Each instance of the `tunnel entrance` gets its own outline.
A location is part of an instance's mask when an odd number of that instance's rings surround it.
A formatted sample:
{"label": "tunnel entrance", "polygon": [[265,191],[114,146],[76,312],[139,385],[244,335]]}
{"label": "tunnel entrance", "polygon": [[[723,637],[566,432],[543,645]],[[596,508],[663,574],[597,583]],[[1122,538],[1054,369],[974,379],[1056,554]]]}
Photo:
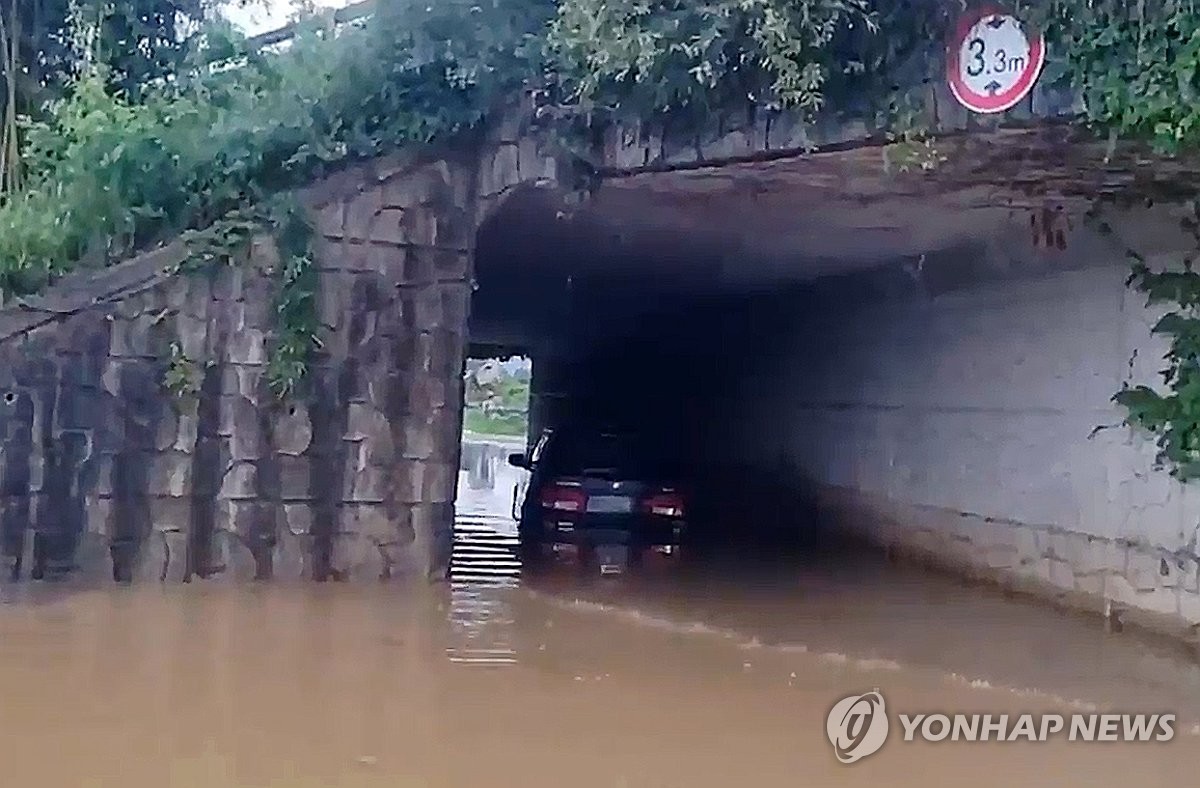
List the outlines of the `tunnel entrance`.
{"label": "tunnel entrance", "polygon": [[[569,425],[636,432],[675,455],[696,494],[688,509],[702,541],[716,554],[816,552],[866,544],[973,577],[1102,610],[1106,598],[1144,606],[1150,586],[1169,615],[1182,608],[1170,563],[1127,541],[1156,532],[1156,544],[1183,545],[1191,531],[1166,532],[1162,522],[1186,521],[1182,499],[1127,431],[1096,429],[1122,422],[1111,396],[1130,380],[1152,380],[1162,348],[1153,343],[1140,295],[1128,292],[1126,251],[1081,218],[1087,198],[1022,194],[968,177],[972,172],[890,173],[878,151],[859,150],[610,176],[580,207],[568,208],[553,190],[518,189],[487,218],[477,232],[471,342],[523,348],[532,359],[530,431]],[[1113,219],[1122,242],[1165,264],[1191,247],[1169,208],[1128,209]],[[1146,496],[1168,507],[1179,518],[1131,525]],[[1112,482],[1125,477],[1144,479],[1154,492]]]}
{"label": "tunnel entrance", "polygon": [[532,365],[529,357],[495,345],[474,345],[469,350],[464,372],[464,391],[453,543],[449,571],[453,582],[504,583],[520,574],[516,553],[516,506],[527,480],[527,474],[508,464],[509,455],[525,451],[529,432],[530,388]]}
{"label": "tunnel entrance", "polygon": [[472,342],[525,348],[533,359],[530,428],[534,437],[547,427],[639,435],[673,459],[689,488],[688,529],[703,550],[789,552],[840,542],[844,532],[820,514],[819,496],[841,465],[854,466],[871,451],[855,445],[855,429],[840,431],[836,421],[848,405],[876,412],[888,402],[853,403],[855,392],[838,390],[830,360],[834,342],[856,340],[827,326],[854,312],[856,325],[869,325],[878,303],[929,298],[930,287],[954,290],[954,267],[992,259],[994,243],[1023,218],[972,187],[932,188],[925,181],[894,177],[853,152],[611,177],[578,208],[566,208],[554,191],[531,188],[516,191],[482,224],[476,240],[476,281],[469,326]]}
{"label": "tunnel entrance", "polygon": [[775,164],[648,176],[605,185],[578,211],[564,213],[554,193],[533,189],[516,193],[482,225],[476,242],[476,290],[469,330],[473,343],[526,348],[532,359],[530,434],[534,439],[548,428],[586,433],[633,433],[670,457],[689,488],[688,526],[697,546],[708,552],[811,550],[837,536],[818,519],[801,439],[806,379],[803,320],[818,305],[837,303],[839,292],[903,287],[911,281],[904,266],[932,252],[959,249],[981,222],[976,214],[936,237],[931,228],[902,237],[897,231],[916,214],[893,203],[837,210],[821,204]]}

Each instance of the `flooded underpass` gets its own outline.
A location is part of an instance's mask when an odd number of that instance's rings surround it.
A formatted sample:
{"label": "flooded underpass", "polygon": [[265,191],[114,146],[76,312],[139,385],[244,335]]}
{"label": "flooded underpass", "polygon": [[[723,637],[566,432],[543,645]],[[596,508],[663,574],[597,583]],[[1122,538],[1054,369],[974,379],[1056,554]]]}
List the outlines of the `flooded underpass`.
{"label": "flooded underpass", "polygon": [[[925,785],[965,779],[980,785],[1185,784],[1195,777],[1200,685],[1194,665],[1132,638],[1107,636],[1092,624],[963,589],[952,583],[877,566],[747,576],[733,570],[708,582],[621,579],[601,585],[569,581],[475,585],[470,600],[449,587],[383,585],[219,586],[105,588],[27,587],[0,608],[0,726],[5,785],[167,786],[720,786],[747,780],[756,785]],[[904,742],[897,727],[880,753],[850,766],[838,763],[825,733],[825,716],[838,698],[878,688],[892,712],[1062,713],[1113,709],[1178,713],[1175,738],[1165,743]]]}
{"label": "flooded underpass", "polygon": [[[315,209],[310,258],[258,239],[206,276],[187,276],[190,243],[172,243],[86,281],[6,303],[0,352],[0,788],[626,787],[1031,785],[1184,786],[1200,772],[1200,662],[1181,644],[920,568],[883,554],[911,550],[969,575],[1036,582],[1051,600],[1078,591],[1092,609],[1171,616],[1179,631],[1200,634],[1200,498],[1155,463],[1153,443],[1125,428],[1113,394],[1156,378],[1166,348],[1127,280],[1130,249],[1160,270],[1188,264],[1196,238],[1176,239],[1179,208],[1106,217],[1102,234],[1078,201],[1057,203],[1015,152],[1044,167],[1070,139],[972,127],[937,139],[971,157],[902,179],[881,139],[809,144],[825,123],[785,121],[773,111],[746,118],[771,151],[741,152],[751,135],[739,122],[683,162],[650,125],[632,147],[617,124],[597,133],[603,169],[580,157],[542,159],[541,123],[479,131],[481,150],[428,150],[356,163],[303,190]],[[544,429],[628,430],[683,469],[585,478],[591,464],[548,475],[520,529],[518,519]],[[283,403],[271,395],[280,362],[277,260],[298,264],[314,374]],[[582,520],[558,514],[637,515],[640,554],[666,557],[657,567],[620,565],[634,551],[607,543],[597,571],[565,561],[534,569],[520,558],[532,548],[589,547]],[[1069,170],[1095,169],[1091,188],[1136,177],[1104,156],[1071,157]],[[816,527],[817,498],[842,505],[845,542]],[[528,366],[469,363],[482,353],[527,353]],[[1011,190],[976,178],[995,168],[1020,177]],[[684,527],[713,541],[694,553]],[[773,145],[796,132],[805,150]]]}
{"label": "flooded underpass", "polygon": [[[517,562],[509,498],[521,475],[504,469],[501,447],[464,452],[459,515],[450,581],[444,584],[221,584],[89,588],[65,583],[7,586],[0,610],[0,740],[5,755],[1,785],[179,787],[424,786],[587,786],[868,785],[924,786],[950,780],[982,785],[1181,785],[1192,781],[1200,762],[1200,667],[1180,649],[1130,633],[1110,634],[1095,620],[1061,613],[858,551],[827,545],[785,555],[745,554],[602,579],[568,566],[528,573]],[[1072,742],[1064,734],[1043,742],[906,741],[897,714],[1068,715],[1107,713],[1176,714],[1169,742]],[[827,714],[844,697],[876,691],[885,699],[892,728],[880,752],[850,765],[839,763],[826,731]]]}

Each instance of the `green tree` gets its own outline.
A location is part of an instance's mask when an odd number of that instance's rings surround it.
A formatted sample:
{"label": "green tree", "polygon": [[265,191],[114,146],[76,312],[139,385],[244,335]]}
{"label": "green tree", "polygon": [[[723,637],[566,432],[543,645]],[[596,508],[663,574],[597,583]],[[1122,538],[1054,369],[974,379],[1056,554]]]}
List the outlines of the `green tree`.
{"label": "green tree", "polygon": [[0,0],[0,193],[11,192],[20,186],[22,179],[19,133],[20,116],[41,117],[48,102],[61,97],[66,85],[79,68],[82,53],[72,29],[82,21],[90,25],[96,34],[89,53],[106,66],[110,89],[136,97],[155,80],[174,72],[186,57],[193,39],[189,32],[205,11],[202,0]]}

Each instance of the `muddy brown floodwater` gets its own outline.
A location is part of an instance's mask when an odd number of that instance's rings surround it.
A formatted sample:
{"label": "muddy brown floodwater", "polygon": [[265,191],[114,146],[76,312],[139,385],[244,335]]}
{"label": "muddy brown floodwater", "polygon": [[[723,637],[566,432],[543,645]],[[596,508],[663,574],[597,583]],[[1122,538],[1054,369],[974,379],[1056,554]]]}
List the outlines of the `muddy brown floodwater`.
{"label": "muddy brown floodwater", "polygon": [[[1193,664],[1168,648],[1102,632],[1093,624],[864,558],[859,561],[781,568],[751,566],[688,577],[622,578],[606,583],[554,576],[529,588],[514,584],[441,586],[365,585],[118,587],[95,589],[31,585],[6,588],[0,611],[0,786],[183,788],[350,786],[465,788],[499,786],[916,786],[957,785],[1108,786],[1195,785],[1200,764],[1200,680]],[[880,752],[851,766],[838,764],[824,732],[825,717],[835,700],[878,687],[892,710],[1012,713],[1088,708],[1177,712],[1180,719],[1172,742],[1135,744],[1027,743],[904,743],[896,729]]]}

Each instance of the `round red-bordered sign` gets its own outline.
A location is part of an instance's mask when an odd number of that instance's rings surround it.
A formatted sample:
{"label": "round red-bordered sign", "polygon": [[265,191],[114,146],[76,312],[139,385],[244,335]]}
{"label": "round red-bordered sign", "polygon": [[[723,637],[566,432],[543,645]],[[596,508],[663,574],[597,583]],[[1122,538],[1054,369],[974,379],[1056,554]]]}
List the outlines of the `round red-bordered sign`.
{"label": "round red-bordered sign", "polygon": [[998,113],[1013,107],[1029,93],[1036,81],[1044,64],[1045,46],[1041,33],[1030,33],[1014,15],[998,8],[989,6],[969,12],[960,18],[947,49],[947,77],[951,91],[957,100],[967,108],[979,113]]}

